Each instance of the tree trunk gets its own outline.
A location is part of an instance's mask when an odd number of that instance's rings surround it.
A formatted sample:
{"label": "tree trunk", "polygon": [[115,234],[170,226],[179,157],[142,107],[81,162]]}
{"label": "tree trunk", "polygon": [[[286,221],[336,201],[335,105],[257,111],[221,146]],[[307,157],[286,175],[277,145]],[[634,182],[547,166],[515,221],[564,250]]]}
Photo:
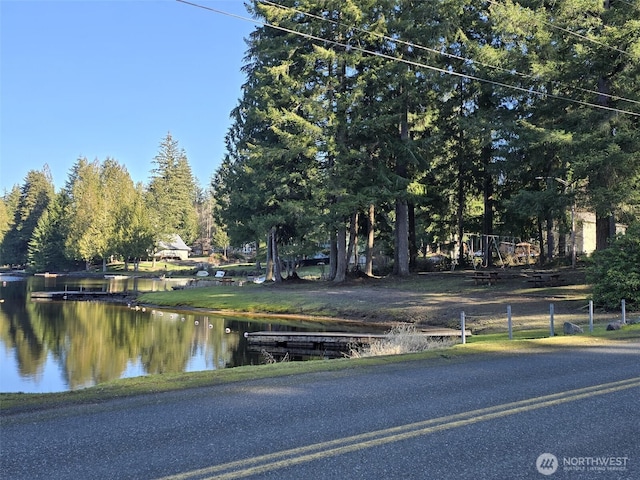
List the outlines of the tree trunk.
{"label": "tree trunk", "polygon": [[398,199],[397,198],[395,211],[396,215],[396,227],[394,259],[394,275],[405,276],[409,275],[409,255],[408,232],[408,208],[406,200]]}
{"label": "tree trunk", "polygon": [[[394,274],[401,276],[405,276],[409,275],[409,239],[408,216],[408,204],[406,199],[399,193],[396,199],[395,207],[396,215],[395,241],[394,262]],[[400,138],[402,142],[409,142],[408,108],[405,104],[401,115],[400,126]],[[396,163],[396,173],[403,179],[407,179],[407,167],[405,159],[400,155]]]}
{"label": "tree trunk", "polygon": [[266,251],[267,255],[266,262],[266,270],[265,281],[272,281],[274,277],[273,274],[272,243],[272,234],[270,228],[267,238],[267,246]]}
{"label": "tree trunk", "polygon": [[464,179],[462,163],[460,157],[458,160],[458,168],[457,175],[458,179],[457,184],[457,190],[456,194],[457,198],[456,212],[457,230],[459,242],[458,262],[462,264],[464,252],[463,240],[464,236],[464,220],[463,216],[464,210]]}
{"label": "tree trunk", "polygon": [[375,207],[373,203],[369,205],[368,214],[368,231],[367,238],[366,259],[365,274],[369,276],[373,276],[373,254],[374,242],[375,220]]}
{"label": "tree trunk", "polygon": [[[601,214],[596,211],[596,250],[600,250],[608,248],[611,239],[615,233],[615,221],[613,230],[610,226],[612,216],[610,213],[606,214]],[[602,76],[598,79],[598,92],[602,94],[597,96],[597,103],[605,107],[611,107],[610,102],[611,82],[609,78]],[[601,186],[608,186],[611,177],[604,171],[600,170],[598,175]],[[604,0],[603,5],[605,10],[610,10],[610,0]],[[612,229],[614,233],[612,234]]]}
{"label": "tree trunk", "polygon": [[346,228],[343,224],[337,229],[336,246],[336,272],[335,276],[333,280],[336,283],[340,283],[345,281],[346,277],[346,272],[347,268],[346,261]]}
{"label": "tree trunk", "polygon": [[[493,183],[489,168],[490,168],[491,156],[492,151],[490,146],[484,146],[482,149],[482,162],[484,170],[483,193],[483,204],[484,208],[483,221],[483,235],[492,236],[494,232],[493,231],[494,216],[493,207]],[[493,257],[491,253],[487,251],[486,265],[490,267],[493,265]]]}
{"label": "tree trunk", "polygon": [[273,273],[273,278],[276,283],[282,282],[281,263],[279,256],[277,243],[276,238],[276,230],[274,226],[272,229],[272,236],[271,240],[272,248]]}
{"label": "tree trunk", "polygon": [[610,237],[610,221],[611,215],[600,215],[596,214],[596,250],[601,250],[606,249],[609,245]]}
{"label": "tree trunk", "polygon": [[416,236],[415,213],[415,206],[411,201],[408,205],[408,231],[409,253],[409,269],[415,271],[417,264],[418,250]]}
{"label": "tree trunk", "polygon": [[538,235],[540,246],[539,261],[540,265],[544,265],[546,257],[545,254],[545,240],[543,234],[543,228],[541,220],[539,216],[537,220],[537,225]]}
{"label": "tree trunk", "polygon": [[259,248],[260,243],[259,238],[256,238],[255,242],[256,248],[256,260],[254,268],[259,275],[261,268],[261,266],[259,258]]}
{"label": "tree trunk", "polygon": [[329,265],[329,272],[328,279],[332,281],[335,279],[337,270],[336,268],[338,261],[338,254],[337,250],[338,250],[336,238],[338,233],[332,229],[330,240]]}
{"label": "tree trunk", "polygon": [[349,235],[349,242],[347,247],[348,249],[346,257],[347,259],[347,264],[348,266],[355,253],[355,260],[354,267],[357,267],[358,263],[357,258],[357,235],[359,214],[356,210],[352,215],[350,220]]}
{"label": "tree trunk", "polygon": [[555,245],[553,233],[553,219],[550,214],[546,221],[546,226],[547,248],[547,258],[550,262],[554,257],[554,251]]}

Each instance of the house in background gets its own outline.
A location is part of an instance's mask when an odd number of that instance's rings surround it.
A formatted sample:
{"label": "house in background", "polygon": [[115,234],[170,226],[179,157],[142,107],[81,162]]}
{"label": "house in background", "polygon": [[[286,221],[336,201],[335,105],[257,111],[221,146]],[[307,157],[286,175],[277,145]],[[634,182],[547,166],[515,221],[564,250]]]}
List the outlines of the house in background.
{"label": "house in background", "polygon": [[[576,244],[576,251],[578,255],[588,254],[589,255],[596,250],[596,217],[594,213],[583,211],[578,211],[575,218],[576,230],[575,240]],[[616,234],[623,234],[626,230],[626,226],[622,224],[616,223],[615,228]]]}
{"label": "house in background", "polygon": [[157,250],[154,256],[157,259],[168,259],[187,260],[192,249],[184,243],[181,237],[177,234],[173,234],[163,241],[158,241]]}

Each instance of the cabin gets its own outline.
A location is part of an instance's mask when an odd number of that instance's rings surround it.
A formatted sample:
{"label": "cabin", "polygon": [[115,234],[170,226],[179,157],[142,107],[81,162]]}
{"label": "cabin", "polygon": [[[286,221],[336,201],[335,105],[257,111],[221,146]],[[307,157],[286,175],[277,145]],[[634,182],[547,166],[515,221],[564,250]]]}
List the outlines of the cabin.
{"label": "cabin", "polygon": [[184,243],[181,237],[177,233],[169,236],[164,240],[159,241],[157,245],[157,250],[153,257],[161,260],[168,259],[187,260],[192,249]]}

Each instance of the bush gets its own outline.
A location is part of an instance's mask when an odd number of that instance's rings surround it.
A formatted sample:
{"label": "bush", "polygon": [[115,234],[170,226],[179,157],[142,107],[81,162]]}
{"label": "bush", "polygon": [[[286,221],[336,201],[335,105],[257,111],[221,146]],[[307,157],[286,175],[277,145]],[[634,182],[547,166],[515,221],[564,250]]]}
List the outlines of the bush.
{"label": "bush", "polygon": [[615,309],[620,308],[621,299],[625,299],[626,305],[632,310],[640,309],[640,222],[628,227],[626,234],[617,236],[609,248],[595,252],[592,256],[592,262],[587,271],[587,280],[594,285],[593,294],[593,299],[595,303],[607,309]]}
{"label": "bush", "polygon": [[347,356],[350,358],[358,358],[375,356],[394,355],[419,352],[435,349],[446,348],[454,344],[453,340],[442,340],[427,336],[418,332],[414,325],[399,325],[390,330],[387,337],[379,340],[372,341],[369,345],[358,348],[352,348]]}

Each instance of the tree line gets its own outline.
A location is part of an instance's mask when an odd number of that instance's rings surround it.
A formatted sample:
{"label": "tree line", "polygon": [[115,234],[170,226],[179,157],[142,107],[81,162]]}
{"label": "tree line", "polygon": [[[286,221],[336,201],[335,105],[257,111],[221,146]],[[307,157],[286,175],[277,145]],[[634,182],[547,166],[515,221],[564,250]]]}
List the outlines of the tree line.
{"label": "tree line", "polygon": [[[464,234],[499,235],[537,240],[547,261],[558,251],[566,251],[571,206],[596,214],[597,249],[604,249],[615,235],[612,225],[637,221],[640,202],[640,98],[640,31],[638,2],[609,0],[505,1],[471,0],[402,1],[394,0],[252,0],[246,4],[259,25],[250,35],[243,70],[247,77],[226,138],[226,154],[211,183],[217,203],[216,216],[226,225],[233,244],[250,239],[267,246],[270,277],[281,280],[280,257],[317,252],[320,245],[330,253],[330,279],[344,281],[351,255],[363,245],[366,256],[365,273],[371,274],[373,255],[392,255],[394,274],[408,275],[425,245],[453,242],[462,259]],[[552,231],[560,231],[563,245],[554,246]]]}
{"label": "tree line", "polygon": [[[391,257],[394,274],[408,275],[428,245],[451,244],[464,259],[463,239],[467,233],[536,239],[546,260],[566,251],[572,207],[595,212],[598,251],[611,244],[615,223],[636,223],[640,204],[640,98],[640,28],[637,2],[606,0],[507,1],[473,0],[323,0],[251,0],[246,5],[260,25],[249,35],[243,70],[247,78],[225,139],[227,151],[206,192],[196,189],[186,157],[169,134],[161,144],[149,185],[134,185],[121,165],[111,158],[101,162],[78,159],[62,192],[54,193],[49,172],[29,172],[22,188],[6,193],[0,205],[0,261],[49,269],[70,260],[87,262],[116,256],[133,261],[146,255],[162,234],[179,233],[188,244],[202,235],[203,225],[212,225],[235,246],[252,241],[266,247],[268,277],[280,282],[282,260],[326,251],[329,256],[329,277],[339,283],[346,278],[350,259],[362,251],[366,257],[364,273],[372,274],[374,257]],[[559,231],[561,245],[554,245],[553,231]]]}
{"label": "tree line", "polygon": [[148,184],[134,183],[125,167],[112,158],[91,161],[79,157],[71,169],[64,187],[56,192],[49,168],[29,171],[22,184],[5,193],[0,202],[0,265],[15,265],[26,266],[35,271],[60,271],[81,265],[88,269],[93,262],[100,261],[105,265],[111,259],[124,260],[127,268],[129,263],[136,265],[141,260],[152,257],[159,241],[168,239],[170,235],[179,234],[187,244],[197,243],[206,248],[211,239],[225,234],[210,221],[213,200],[207,191],[200,190],[194,178],[185,152],[169,132],[160,144]]}

